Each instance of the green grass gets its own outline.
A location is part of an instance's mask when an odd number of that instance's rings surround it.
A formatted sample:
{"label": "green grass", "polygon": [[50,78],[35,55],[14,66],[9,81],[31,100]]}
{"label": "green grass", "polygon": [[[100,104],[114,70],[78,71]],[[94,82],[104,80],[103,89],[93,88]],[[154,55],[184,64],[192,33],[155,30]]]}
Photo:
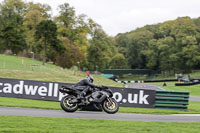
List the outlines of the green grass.
{"label": "green grass", "polygon": [[191,77],[195,77],[200,78],[200,70],[198,71],[196,71],[190,74]]}
{"label": "green grass", "polygon": [[[126,74],[119,76],[119,77],[118,79],[123,81],[123,80],[127,81],[136,80],[157,80],[170,79],[174,79],[175,77],[175,75],[168,76],[161,74],[157,74],[154,76],[142,75],[141,73],[140,75],[136,74]],[[200,70],[197,70],[193,71],[193,73],[182,74],[186,76],[184,77],[188,77],[189,74],[190,76],[190,78],[200,78]]]}
{"label": "green grass", "polygon": [[[29,80],[48,81],[55,82],[74,83],[78,82],[79,81],[84,78],[85,78],[86,74],[85,72],[81,72],[76,70],[77,69],[71,70],[73,69],[64,69],[58,66],[46,63],[45,67],[44,65],[43,67],[42,62],[30,59],[31,58],[24,58],[24,62],[22,65],[21,57],[11,56],[0,55],[0,78],[11,78]],[[117,83],[111,80],[105,78],[99,75],[92,74],[94,75],[91,76],[93,76],[95,80],[94,83],[100,85],[105,84],[103,85],[109,86],[122,87],[123,85],[119,83]],[[33,64],[37,66],[32,67]]]}
{"label": "green grass", "polygon": [[[56,82],[71,83],[75,83],[79,81],[84,78],[85,78],[86,74],[86,73],[78,71],[75,75],[69,70],[64,70],[48,72],[32,71],[14,70],[0,70],[0,78],[10,78],[19,79],[30,80],[45,81]],[[99,75],[92,74],[95,80],[94,83],[100,85],[105,84],[103,85],[110,86],[119,87],[123,87],[123,84],[117,83],[111,80],[105,78]]]}
{"label": "green grass", "polygon": [[44,67],[42,64],[42,62],[28,58],[24,58],[22,63],[22,58],[17,56],[11,56],[1,55],[0,53],[0,69],[15,70],[26,70],[43,71],[51,71],[48,69],[58,69],[56,70],[60,69],[60,67],[50,64],[46,63]]}
{"label": "green grass", "polygon": [[190,96],[199,96],[200,98],[200,85],[194,85],[190,86],[172,86],[160,87],[166,90],[170,90],[181,91],[189,91],[190,92]]}
{"label": "green grass", "polygon": [[55,118],[37,117],[29,117],[9,116],[0,116],[1,121],[0,122],[0,132],[6,133],[10,132],[15,133],[49,133],[199,133],[200,129],[200,123],[198,122],[185,123],[177,122],[169,123],[171,122],[144,122],[128,121],[106,120],[84,119],[59,118]]}
{"label": "green grass", "polygon": [[4,106],[17,107],[34,108],[50,109],[61,109],[60,104],[59,102],[48,101],[32,100],[28,99],[14,98],[0,97],[0,106]]}
{"label": "green grass", "polygon": [[[24,99],[16,98],[12,98],[0,97],[0,106],[20,107],[31,108],[37,108],[48,109],[52,109],[61,110],[60,103],[58,102],[43,101],[37,100]],[[190,102],[189,104],[188,111],[184,111],[168,110],[155,109],[145,108],[138,108],[124,107],[120,107],[119,111],[117,112],[124,113],[132,113],[149,114],[200,114],[200,102]]]}

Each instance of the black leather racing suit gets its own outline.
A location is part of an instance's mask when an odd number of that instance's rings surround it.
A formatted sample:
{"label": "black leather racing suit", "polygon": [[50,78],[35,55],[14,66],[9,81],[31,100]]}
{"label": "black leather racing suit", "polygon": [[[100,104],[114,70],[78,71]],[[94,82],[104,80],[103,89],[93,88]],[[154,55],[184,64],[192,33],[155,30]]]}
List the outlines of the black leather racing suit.
{"label": "black leather racing suit", "polygon": [[95,88],[96,88],[100,87],[94,84],[89,82],[89,80],[85,78],[85,79],[82,80],[75,84],[74,87],[84,86],[84,90],[80,93],[80,98],[83,98],[87,93],[91,91]]}

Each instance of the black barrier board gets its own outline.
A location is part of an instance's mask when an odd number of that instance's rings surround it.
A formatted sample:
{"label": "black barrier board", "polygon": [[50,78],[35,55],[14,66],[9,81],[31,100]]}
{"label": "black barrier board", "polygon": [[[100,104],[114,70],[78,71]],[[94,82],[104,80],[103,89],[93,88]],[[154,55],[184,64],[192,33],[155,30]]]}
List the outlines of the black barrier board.
{"label": "black barrier board", "polygon": [[[59,93],[59,89],[62,85],[69,86],[73,85],[73,84],[54,82],[38,81],[28,80],[12,79],[0,78],[0,96],[3,97],[10,97],[21,98],[39,100],[56,101],[60,101],[64,95],[65,94]],[[154,107],[155,99],[155,91],[153,90],[124,88],[112,87],[110,87],[113,92],[114,92],[113,96],[121,106],[128,107],[139,107],[152,108]]]}
{"label": "black barrier board", "polygon": [[139,107],[150,108],[154,108],[155,98],[155,91],[153,90],[139,89],[129,88],[125,88],[111,87],[112,91],[114,92],[113,96],[120,105],[120,106],[127,107]]}

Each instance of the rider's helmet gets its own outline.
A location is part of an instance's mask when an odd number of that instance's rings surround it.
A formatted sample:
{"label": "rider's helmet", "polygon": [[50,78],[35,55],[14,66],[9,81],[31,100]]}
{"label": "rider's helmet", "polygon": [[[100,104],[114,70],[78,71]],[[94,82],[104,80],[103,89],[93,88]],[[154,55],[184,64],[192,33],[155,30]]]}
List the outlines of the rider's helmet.
{"label": "rider's helmet", "polygon": [[93,83],[94,79],[92,76],[88,75],[87,77],[86,75],[86,79],[88,79],[90,83]]}

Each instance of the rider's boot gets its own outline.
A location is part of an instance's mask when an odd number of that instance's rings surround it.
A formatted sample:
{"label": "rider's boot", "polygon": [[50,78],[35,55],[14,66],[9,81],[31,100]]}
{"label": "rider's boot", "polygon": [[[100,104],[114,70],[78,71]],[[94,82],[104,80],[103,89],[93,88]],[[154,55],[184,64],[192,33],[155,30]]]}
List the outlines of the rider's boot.
{"label": "rider's boot", "polygon": [[79,98],[82,99],[80,100],[85,99],[85,97],[86,93],[84,91],[80,93]]}
{"label": "rider's boot", "polygon": [[86,91],[85,93],[84,91],[80,93],[79,97],[81,101],[84,105],[88,105],[90,103],[85,96],[86,96]]}

